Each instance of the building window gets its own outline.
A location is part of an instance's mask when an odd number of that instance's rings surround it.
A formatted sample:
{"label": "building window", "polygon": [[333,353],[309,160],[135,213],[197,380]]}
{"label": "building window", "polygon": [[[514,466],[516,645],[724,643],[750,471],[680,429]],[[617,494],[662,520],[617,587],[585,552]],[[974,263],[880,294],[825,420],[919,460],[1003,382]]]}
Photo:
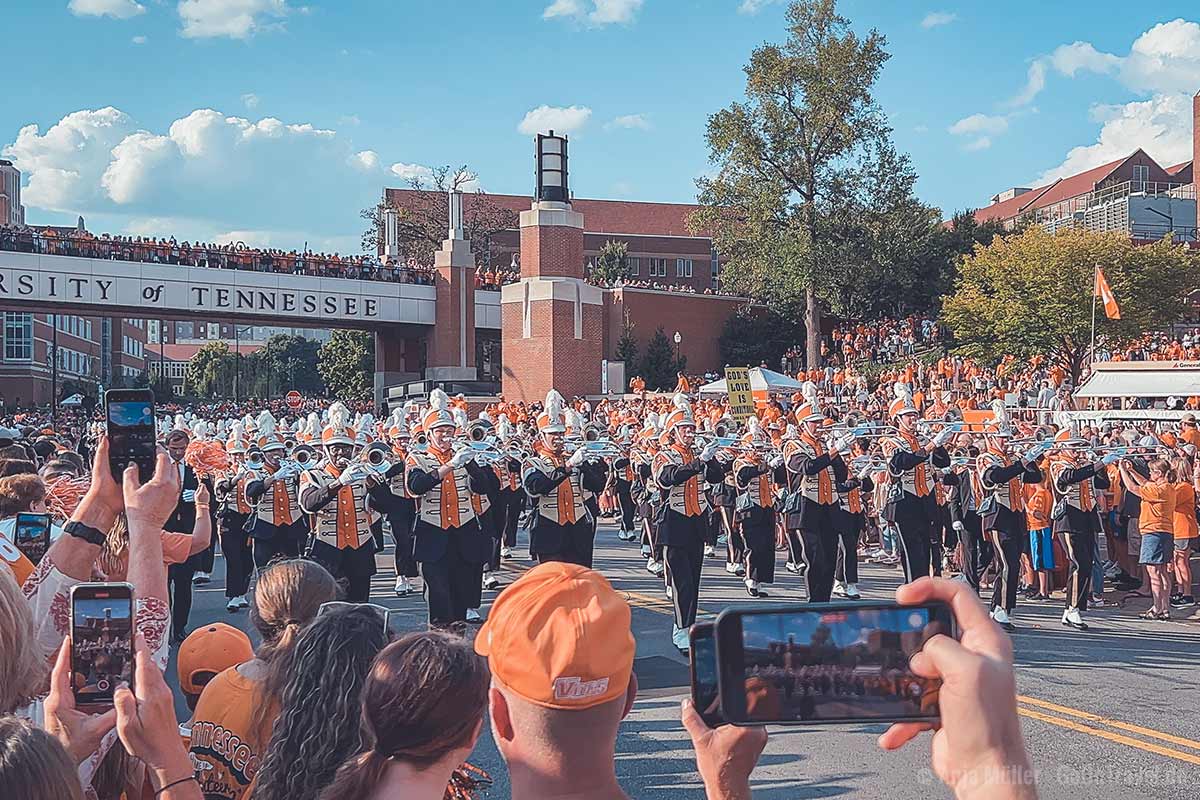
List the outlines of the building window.
{"label": "building window", "polygon": [[693,263],[691,259],[678,258],[676,261],[676,277],[685,278],[691,278],[693,274]]}
{"label": "building window", "polygon": [[630,257],[627,259],[628,273],[629,277],[638,277],[640,272],[640,257]]}
{"label": "building window", "polygon": [[649,277],[666,277],[667,273],[667,258],[648,258],[648,273]]}
{"label": "building window", "polygon": [[4,316],[5,320],[4,333],[5,337],[4,346],[5,360],[31,361],[33,346],[32,317],[31,313],[24,313],[6,312]]}
{"label": "building window", "polygon": [[1133,175],[1134,191],[1141,190],[1149,180],[1149,167],[1145,165],[1133,165]]}

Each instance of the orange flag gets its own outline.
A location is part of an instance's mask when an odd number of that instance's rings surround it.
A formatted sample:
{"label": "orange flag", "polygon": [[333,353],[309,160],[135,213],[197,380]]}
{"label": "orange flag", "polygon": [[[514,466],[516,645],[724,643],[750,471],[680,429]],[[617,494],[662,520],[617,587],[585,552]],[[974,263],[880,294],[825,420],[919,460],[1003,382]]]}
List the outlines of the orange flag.
{"label": "orange flag", "polygon": [[1094,291],[1094,295],[1098,295],[1101,299],[1104,305],[1105,314],[1107,318],[1117,320],[1121,319],[1119,306],[1107,281],[1102,270],[1097,266]]}

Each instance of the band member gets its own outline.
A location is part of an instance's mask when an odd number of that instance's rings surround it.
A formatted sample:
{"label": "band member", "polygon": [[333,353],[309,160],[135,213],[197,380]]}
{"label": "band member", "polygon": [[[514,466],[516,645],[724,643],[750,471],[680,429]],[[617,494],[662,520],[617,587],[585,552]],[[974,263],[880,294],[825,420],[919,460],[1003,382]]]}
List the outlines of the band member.
{"label": "band member", "polygon": [[655,457],[652,466],[653,480],[662,491],[664,507],[661,514],[658,533],[660,542],[664,546],[667,575],[675,612],[672,642],[683,653],[689,649],[688,630],[695,621],[703,557],[706,504],[701,489],[701,478],[713,483],[722,480],[724,468],[715,458],[718,446],[714,440],[697,455],[694,450],[695,424],[690,405],[684,395],[676,394],[673,401],[675,408],[667,417],[664,426],[663,445]]}
{"label": "band member", "polygon": [[346,599],[352,602],[366,602],[370,592],[370,581],[376,570],[374,539],[371,528],[375,514],[387,504],[387,490],[383,476],[360,461],[352,462],[357,433],[349,424],[349,412],[339,401],[329,408],[327,425],[320,435],[326,459],[321,468],[303,471],[300,477],[299,506],[314,518],[313,538],[309,554],[346,585]]}
{"label": "band member", "polygon": [[635,528],[635,520],[636,506],[633,499],[632,490],[634,479],[634,466],[628,451],[615,459],[612,466],[612,484],[617,501],[620,527],[617,534],[618,539],[622,541],[633,541],[638,538]]}
{"label": "band member", "polygon": [[957,535],[961,573],[968,584],[979,595],[982,574],[991,560],[991,546],[986,544],[983,534],[982,521],[977,511],[982,500],[982,491],[971,465],[975,464],[980,450],[972,444],[969,434],[960,434],[954,455],[957,460],[943,476],[942,481],[947,487],[947,505],[950,516],[952,529]]}
{"label": "band member", "polygon": [[[191,435],[186,427],[177,427],[169,432],[166,438],[166,445],[173,467],[180,473],[180,495],[175,509],[164,525],[165,531],[192,534],[194,530],[197,511],[196,503],[196,492],[201,483],[193,468],[183,460]],[[196,553],[181,563],[169,565],[167,571],[171,605],[172,641],[179,644],[186,636],[192,601],[192,575],[201,564],[204,553]],[[186,425],[181,415],[177,415],[176,425]],[[210,497],[213,491],[209,484]]]}
{"label": "band member", "polygon": [[475,452],[468,448],[454,449],[455,420],[449,409],[449,399],[441,389],[435,389],[430,395],[430,407],[421,421],[428,439],[427,450],[408,453],[406,486],[417,499],[414,556],[421,569],[431,627],[446,627],[465,622],[468,611],[480,591],[482,563],[488,558],[490,542],[481,530],[479,520],[480,498],[487,490],[491,470],[477,463]]}
{"label": "band member", "polygon": [[883,439],[881,447],[888,464],[887,476],[890,487],[882,514],[883,518],[895,524],[899,531],[901,557],[906,583],[930,574],[930,535],[937,513],[933,491],[931,467],[942,468],[950,465],[949,455],[944,446],[958,429],[953,425],[946,426],[928,442],[922,444],[917,429],[919,414],[909,395],[903,394],[889,405],[889,415],[896,423],[897,435]]}
{"label": "band member", "polygon": [[1042,481],[1042,473],[1035,463],[1050,445],[1035,444],[1018,460],[1010,460],[1007,451],[1007,442],[1012,430],[999,421],[994,431],[987,436],[987,450],[980,455],[977,461],[981,487],[986,496],[981,516],[985,533],[992,546],[998,570],[991,602],[991,617],[1002,626],[1012,630],[1011,615],[1016,606],[1021,552],[1028,535],[1023,483],[1036,483]]}
{"label": "band member", "polygon": [[1090,463],[1083,460],[1082,449],[1086,442],[1072,438],[1069,430],[1065,429],[1055,436],[1055,442],[1060,448],[1049,461],[1049,470],[1057,500],[1051,516],[1054,533],[1060,537],[1070,562],[1066,588],[1066,604],[1061,623],[1080,630],[1088,630],[1081,614],[1088,608],[1097,537],[1103,533],[1097,509],[1097,497],[1109,488],[1108,465],[1120,460],[1117,453],[1106,455],[1100,462]]}
{"label": "band member", "polygon": [[248,606],[249,602],[245,596],[255,567],[252,555],[251,540],[247,528],[251,518],[252,509],[245,496],[245,487],[250,475],[244,464],[244,455],[248,449],[241,422],[234,422],[230,427],[226,450],[230,458],[230,469],[215,480],[214,497],[217,502],[220,541],[226,564],[226,583],[227,611],[235,612]]}
{"label": "band member", "polygon": [[[515,546],[519,520],[525,499],[525,493],[522,488],[521,479],[521,460],[516,458],[505,458],[494,464],[500,486],[498,498],[495,505],[493,522],[499,538],[489,566],[493,572],[499,568],[500,559],[510,557]],[[496,423],[497,437],[501,447],[510,450],[515,449],[515,438],[511,422],[506,415],[500,415]]]}
{"label": "band member", "polygon": [[405,472],[409,443],[420,431],[419,427],[410,430],[406,419],[394,415],[386,432],[391,442],[391,462],[384,474],[388,492],[383,512],[387,519],[395,545],[394,561],[397,576],[393,592],[400,597],[406,596],[414,591],[412,580],[419,574],[416,562],[413,557],[413,531],[416,503],[405,485]]}
{"label": "band member", "polygon": [[780,462],[776,456],[773,463],[767,462],[761,442],[756,442],[751,433],[743,436],[743,443],[754,448],[745,450],[733,465],[732,471],[738,493],[733,516],[745,543],[745,576],[743,580],[748,594],[753,597],[767,596],[760,585],[773,583],[775,567],[775,527],[776,523],[774,469]]}
{"label": "band member", "polygon": [[[726,557],[725,572],[744,578],[746,574],[746,566],[747,550],[741,527],[735,520],[736,506],[739,495],[737,483],[736,469],[730,469],[719,484],[714,485],[711,497],[713,507],[714,523],[718,529],[718,540],[722,534],[726,537]],[[774,558],[772,554],[772,575],[774,564]]]}
{"label": "band member", "polygon": [[851,434],[841,437],[832,449],[827,449],[821,437],[824,418],[809,401],[796,408],[796,416],[800,429],[799,436],[785,444],[783,452],[789,483],[789,499],[785,507],[787,536],[791,556],[789,570],[799,572],[797,558],[804,562],[809,602],[828,602],[833,588],[838,535],[834,523],[834,517],[839,505],[836,487],[847,480],[847,468],[841,453],[848,452],[855,436]]}
{"label": "band member", "polygon": [[299,504],[299,469],[292,463],[283,463],[285,444],[283,437],[277,433],[275,420],[269,411],[263,411],[257,419],[258,438],[255,443],[261,455],[261,465],[250,468],[244,488],[246,502],[252,508],[251,529],[254,563],[260,570],[277,557],[294,557],[298,555],[307,535],[307,524]]}
{"label": "band member", "polygon": [[592,567],[595,529],[593,513],[585,502],[585,495],[602,491],[607,479],[607,468],[603,461],[587,461],[587,452],[582,443],[568,458],[564,452],[564,436],[566,429],[563,398],[553,389],[546,397],[545,410],[537,418],[538,437],[532,455],[524,464],[522,482],[535,508],[530,531],[530,553],[541,563],[548,561],[563,561]]}
{"label": "band member", "polygon": [[869,496],[874,489],[874,482],[870,476],[874,466],[865,454],[857,465],[857,472],[847,477],[846,481],[838,485],[839,507],[834,513],[833,518],[838,537],[833,594],[853,599],[862,598],[858,586],[858,542],[866,520],[864,496]]}

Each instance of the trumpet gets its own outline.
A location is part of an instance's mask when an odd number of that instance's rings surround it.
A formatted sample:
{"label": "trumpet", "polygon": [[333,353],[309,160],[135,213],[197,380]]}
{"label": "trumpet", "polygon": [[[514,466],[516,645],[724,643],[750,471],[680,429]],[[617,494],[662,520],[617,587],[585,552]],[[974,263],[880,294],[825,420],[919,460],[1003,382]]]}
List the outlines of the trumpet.
{"label": "trumpet", "polygon": [[364,452],[362,460],[375,471],[385,473],[390,470],[393,465],[389,458],[389,454],[385,446],[380,443],[372,443]]}
{"label": "trumpet", "polygon": [[290,454],[290,460],[295,466],[301,470],[306,470],[314,467],[320,462],[320,456],[317,450],[310,445],[304,444],[297,444],[292,450]]}
{"label": "trumpet", "polygon": [[624,456],[628,448],[608,439],[593,439],[595,440],[574,441],[567,441],[564,446],[564,454],[571,455],[583,447],[590,459],[613,458]]}
{"label": "trumpet", "polygon": [[695,435],[695,445],[702,449],[710,445],[715,443],[719,449],[738,449],[743,447],[736,436],[723,436],[704,433]]}
{"label": "trumpet", "polygon": [[460,452],[466,450],[472,451],[477,461],[487,465],[492,465],[510,457],[508,453],[499,449],[492,436],[488,440],[462,442],[454,448]]}
{"label": "trumpet", "polygon": [[265,464],[265,456],[260,448],[255,447],[248,450],[245,457],[245,465],[248,469],[256,471],[261,470]]}

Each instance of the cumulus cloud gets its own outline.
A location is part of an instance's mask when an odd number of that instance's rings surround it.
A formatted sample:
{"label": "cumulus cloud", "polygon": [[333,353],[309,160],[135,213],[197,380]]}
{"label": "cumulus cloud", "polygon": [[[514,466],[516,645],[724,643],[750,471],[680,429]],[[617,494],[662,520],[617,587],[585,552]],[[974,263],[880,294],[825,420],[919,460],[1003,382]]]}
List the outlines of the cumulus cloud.
{"label": "cumulus cloud", "polygon": [[260,102],[260,98],[254,93],[246,93],[241,95],[241,101],[246,108],[250,110],[257,108]]}
{"label": "cumulus cloud", "polygon": [[553,130],[557,133],[571,133],[582,129],[591,117],[592,111],[589,107],[576,105],[568,107],[557,107],[542,105],[527,112],[517,128],[520,133],[530,135]]}
{"label": "cumulus cloud", "polygon": [[752,15],[756,14],[767,6],[776,3],[781,2],[781,0],[743,0],[738,9],[738,13],[743,14]]}
{"label": "cumulus cloud", "polygon": [[603,125],[606,130],[610,130],[615,128],[648,130],[653,126],[645,114],[637,114],[619,115]]}
{"label": "cumulus cloud", "polygon": [[957,135],[987,133],[993,135],[1003,133],[1008,129],[1009,123],[1008,118],[1001,116],[993,116],[977,113],[961,119],[954,123],[948,130],[951,134]]}
{"label": "cumulus cloud", "polygon": [[643,4],[645,0],[580,0],[556,0],[544,8],[542,15],[543,19],[563,18],[597,27],[613,24],[629,24]]}
{"label": "cumulus cloud", "polygon": [[68,9],[74,16],[106,16],[117,19],[127,19],[145,13],[146,7],[134,0],[69,0]]}
{"label": "cumulus cloud", "polygon": [[1030,63],[1027,73],[1026,85],[1007,104],[1011,106],[1022,106],[1030,104],[1044,88],[1046,81],[1046,59],[1039,58]]}
{"label": "cumulus cloud", "polygon": [[145,44],[148,40],[146,36],[142,35],[139,35],[132,37],[131,42],[136,45],[140,45]]}
{"label": "cumulus cloud", "polygon": [[182,24],[181,35],[187,38],[208,38],[225,37],[237,39],[246,39],[261,31],[281,25],[281,20],[295,9],[288,6],[288,0],[180,0],[177,9]]}
{"label": "cumulus cloud", "polygon": [[1120,67],[1121,59],[1114,55],[1098,51],[1088,42],[1077,41],[1068,45],[1062,45],[1055,49],[1049,58],[1050,62],[1058,72],[1068,77],[1074,77],[1080,70],[1101,73],[1114,71]]}
{"label": "cumulus cloud", "polygon": [[957,13],[942,11],[928,13],[921,21],[919,26],[925,29],[929,29],[950,24],[958,19]]}
{"label": "cumulus cloud", "polygon": [[[45,130],[34,124],[22,127],[13,141],[0,149],[28,177],[22,198],[30,209],[81,215],[113,232],[137,223],[143,231],[209,240],[223,231],[269,231],[278,234],[274,241],[282,245],[287,231],[301,231],[308,240],[354,238],[359,227],[356,210],[377,201],[381,187],[429,168],[384,159],[377,151],[357,148],[340,133],[302,122],[287,122],[274,118],[251,119],[201,108],[171,122],[165,129],[147,130],[120,109],[111,107],[72,112]],[[149,227],[153,222],[166,220],[179,227]]]}

